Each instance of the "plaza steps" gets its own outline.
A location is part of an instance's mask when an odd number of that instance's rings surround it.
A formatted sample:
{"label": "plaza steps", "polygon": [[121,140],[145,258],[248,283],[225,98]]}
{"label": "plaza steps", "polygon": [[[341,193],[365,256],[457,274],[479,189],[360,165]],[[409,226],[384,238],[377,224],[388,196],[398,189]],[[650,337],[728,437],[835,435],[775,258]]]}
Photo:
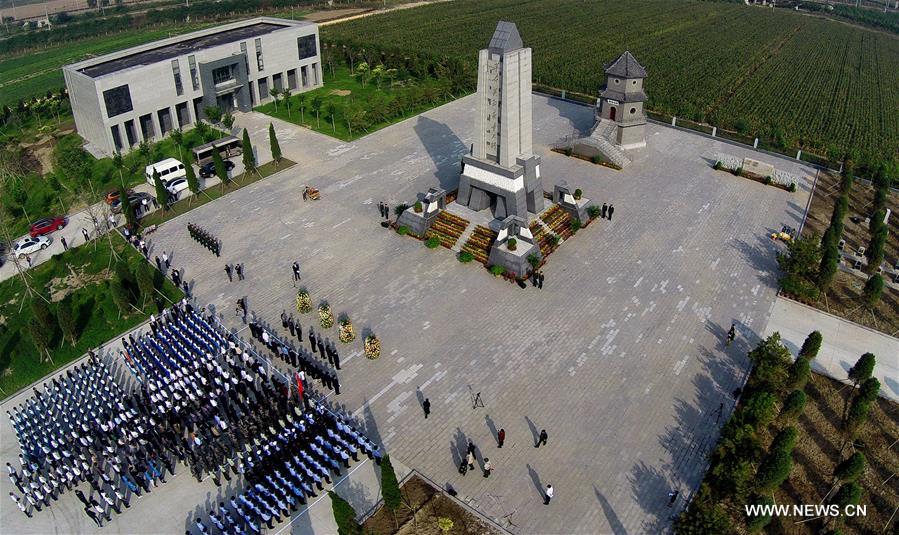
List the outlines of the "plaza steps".
{"label": "plaza steps", "polygon": [[555,250],[559,246],[553,244],[551,240],[555,233],[538,218],[531,223],[529,228],[534,238],[540,249],[542,256],[545,258]]}
{"label": "plaza steps", "polygon": [[539,218],[552,232],[561,237],[563,241],[573,236],[570,227],[572,220],[571,216],[557,204],[555,204],[543,213]]}
{"label": "plaza steps", "polygon": [[613,140],[617,126],[614,122],[603,119],[596,126],[590,136],[590,144],[598,150],[612,163],[622,168],[626,167],[631,161]]}
{"label": "plaza steps", "polygon": [[485,265],[488,263],[490,249],[496,239],[498,234],[490,229],[481,225],[477,225],[471,235],[462,248],[462,251],[470,253],[478,261]]}
{"label": "plaza steps", "polygon": [[459,237],[456,242],[456,243],[451,249],[453,252],[458,253],[462,250],[463,245],[466,244],[469,239],[477,226],[475,223],[469,223],[467,227]]}
{"label": "plaza steps", "polygon": [[436,237],[440,240],[441,245],[447,248],[452,249],[469,225],[469,222],[463,218],[443,210],[438,215],[433,223],[425,235],[425,238]]}

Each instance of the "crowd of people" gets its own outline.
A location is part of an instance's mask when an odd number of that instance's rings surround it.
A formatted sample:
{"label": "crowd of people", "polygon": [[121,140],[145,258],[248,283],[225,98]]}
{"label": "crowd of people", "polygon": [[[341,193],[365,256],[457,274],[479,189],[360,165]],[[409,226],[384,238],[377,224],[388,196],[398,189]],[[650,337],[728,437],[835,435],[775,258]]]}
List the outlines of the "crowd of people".
{"label": "crowd of people", "polygon": [[206,230],[193,223],[188,223],[187,226],[190,237],[212,252],[218,257],[220,256],[221,248],[221,240],[216,238]]}

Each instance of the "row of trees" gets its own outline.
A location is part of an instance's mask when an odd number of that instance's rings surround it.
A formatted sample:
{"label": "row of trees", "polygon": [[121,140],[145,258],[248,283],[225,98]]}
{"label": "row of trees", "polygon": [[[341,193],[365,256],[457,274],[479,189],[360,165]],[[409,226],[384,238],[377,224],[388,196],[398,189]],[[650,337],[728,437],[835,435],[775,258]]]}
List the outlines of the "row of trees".
{"label": "row of trees", "polygon": [[[398,481],[389,456],[385,455],[381,462],[381,493],[384,506],[394,515],[395,524],[397,520],[396,513],[403,502],[403,498]],[[363,535],[362,526],[357,522],[358,514],[349,503],[332,490],[327,493],[331,499],[333,513],[338,529],[338,535]]]}
{"label": "row of trees", "polygon": [[[811,362],[821,349],[822,337],[816,330],[807,337],[795,361],[781,342],[779,333],[774,333],[749,353],[753,368],[744,390],[740,403],[722,430],[718,444],[710,457],[710,466],[705,480],[688,508],[677,520],[675,526],[678,533],[687,534],[730,533],[736,531],[734,521],[741,522],[749,532],[759,532],[772,520],[770,516],[747,517],[742,504],[774,504],[773,494],[789,477],[793,464],[793,453],[799,434],[794,424],[804,411],[807,399],[804,389],[811,375]],[[875,359],[873,354],[865,353],[849,373],[853,394],[847,398],[848,405],[841,423],[846,441],[840,451],[845,451],[847,445],[852,445],[881,386],[873,374]],[[832,485],[824,499],[843,507],[848,504],[857,504],[861,493],[856,481],[864,469],[864,456],[854,453],[841,461],[834,472]],[[767,449],[762,444],[763,435],[775,435]]]}

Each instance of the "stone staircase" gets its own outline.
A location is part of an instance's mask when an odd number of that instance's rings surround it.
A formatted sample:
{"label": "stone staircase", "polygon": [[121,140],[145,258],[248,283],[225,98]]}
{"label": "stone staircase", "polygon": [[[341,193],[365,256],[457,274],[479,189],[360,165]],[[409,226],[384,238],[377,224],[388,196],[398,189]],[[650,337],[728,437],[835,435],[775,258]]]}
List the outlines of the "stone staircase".
{"label": "stone staircase", "polygon": [[629,164],[630,160],[613,140],[616,128],[616,123],[603,119],[596,126],[588,139],[590,144],[600,151],[606,158],[609,161],[622,168]]}
{"label": "stone staircase", "polygon": [[477,225],[463,246],[462,251],[472,254],[475,260],[486,265],[488,261],[491,246],[497,238],[498,234],[490,229],[481,225]]}
{"label": "stone staircase", "polygon": [[437,237],[440,241],[441,245],[452,250],[459,239],[470,225],[468,221],[443,209],[438,215],[428,231],[427,231],[424,238]]}
{"label": "stone staircase", "polygon": [[557,204],[555,204],[543,213],[539,218],[544,225],[553,233],[561,237],[563,241],[572,236],[571,227],[572,217]]}
{"label": "stone staircase", "polygon": [[469,239],[477,226],[475,223],[469,222],[467,226],[457,240],[455,244],[451,249],[453,251],[457,253],[461,251],[463,246]]}
{"label": "stone staircase", "polygon": [[[545,258],[555,250],[559,245],[554,243],[553,237],[558,235],[553,232],[540,218],[537,218],[528,226],[540,250],[543,257]],[[558,244],[561,244],[561,237]]]}

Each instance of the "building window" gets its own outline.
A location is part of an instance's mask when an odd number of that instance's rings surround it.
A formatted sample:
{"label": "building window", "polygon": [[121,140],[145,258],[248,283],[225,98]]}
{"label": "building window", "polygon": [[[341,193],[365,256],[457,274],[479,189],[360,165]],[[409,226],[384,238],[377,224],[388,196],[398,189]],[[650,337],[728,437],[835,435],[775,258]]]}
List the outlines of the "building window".
{"label": "building window", "polygon": [[257,68],[259,72],[264,71],[264,67],[262,47],[261,38],[255,38],[255,45],[257,64]]}
{"label": "building window", "polygon": [[172,62],[172,68],[174,79],[176,92],[179,96],[183,94],[183,87],[180,72],[180,68],[178,60],[174,59]]}
{"label": "building window", "polygon": [[129,87],[128,85],[123,85],[104,91],[103,95],[107,113],[107,117],[114,117],[133,110]]}
{"label": "building window", "polygon": [[614,82],[616,85],[620,83],[620,80],[618,79],[614,79]]}
{"label": "building window", "polygon": [[292,69],[287,71],[288,87],[292,90],[297,90],[297,74],[296,69]]}
{"label": "building window", "polygon": [[255,90],[254,85],[255,85],[253,81],[249,81],[248,84],[249,94],[251,103],[251,107],[256,105],[256,101]]}
{"label": "building window", "polygon": [[303,87],[307,87],[309,82],[308,79],[308,67],[306,66],[302,66],[301,69],[301,77],[302,85]]}
{"label": "building window", "polygon": [[260,78],[258,81],[259,99],[261,101],[269,97],[268,82],[267,78]]}
{"label": "building window", "polygon": [[234,79],[233,72],[233,68],[232,64],[227,66],[218,68],[212,70],[213,81],[215,85],[217,85],[229,82]]}
{"label": "building window", "polygon": [[636,79],[635,81],[634,79],[632,82],[632,85],[636,85],[637,83]]}
{"label": "building window", "polygon": [[120,152],[122,148],[122,141],[118,125],[111,125],[111,132],[114,143],[114,145],[116,152]]}
{"label": "building window", "polygon": [[147,114],[140,117],[139,121],[142,137],[145,140],[149,140],[155,137],[155,131],[153,123],[151,114]]}
{"label": "building window", "polygon": [[250,71],[249,67],[248,58],[247,43],[245,42],[241,42],[240,45],[240,49],[243,56],[246,70],[248,76]]}
{"label": "building window", "polygon": [[636,108],[633,108],[633,106],[630,110],[630,114],[635,114],[636,112]]}
{"label": "building window", "polygon": [[315,86],[319,85],[318,73],[319,65],[318,63],[313,63],[311,67],[312,68],[312,72],[313,84]]}
{"label": "building window", "polygon": [[124,123],[124,127],[126,135],[126,138],[128,142],[128,147],[133,146],[137,143],[137,139],[134,122],[133,120],[129,120]]}
{"label": "building window", "polygon": [[281,73],[277,73],[272,76],[273,87],[278,91],[280,92],[283,88],[282,74]]}
{"label": "building window", "polygon": [[183,128],[187,125],[191,124],[191,120],[190,115],[188,109],[188,102],[183,102],[176,105],[176,114],[178,121],[179,128]]}
{"label": "building window", "polygon": [[306,36],[300,37],[297,39],[299,60],[307,59],[317,55],[316,44],[316,39],[314,34]]}
{"label": "building window", "polygon": [[189,68],[191,77],[192,85],[194,91],[199,90],[200,85],[199,81],[199,77],[197,68],[195,56],[191,55],[192,56],[188,56]]}

